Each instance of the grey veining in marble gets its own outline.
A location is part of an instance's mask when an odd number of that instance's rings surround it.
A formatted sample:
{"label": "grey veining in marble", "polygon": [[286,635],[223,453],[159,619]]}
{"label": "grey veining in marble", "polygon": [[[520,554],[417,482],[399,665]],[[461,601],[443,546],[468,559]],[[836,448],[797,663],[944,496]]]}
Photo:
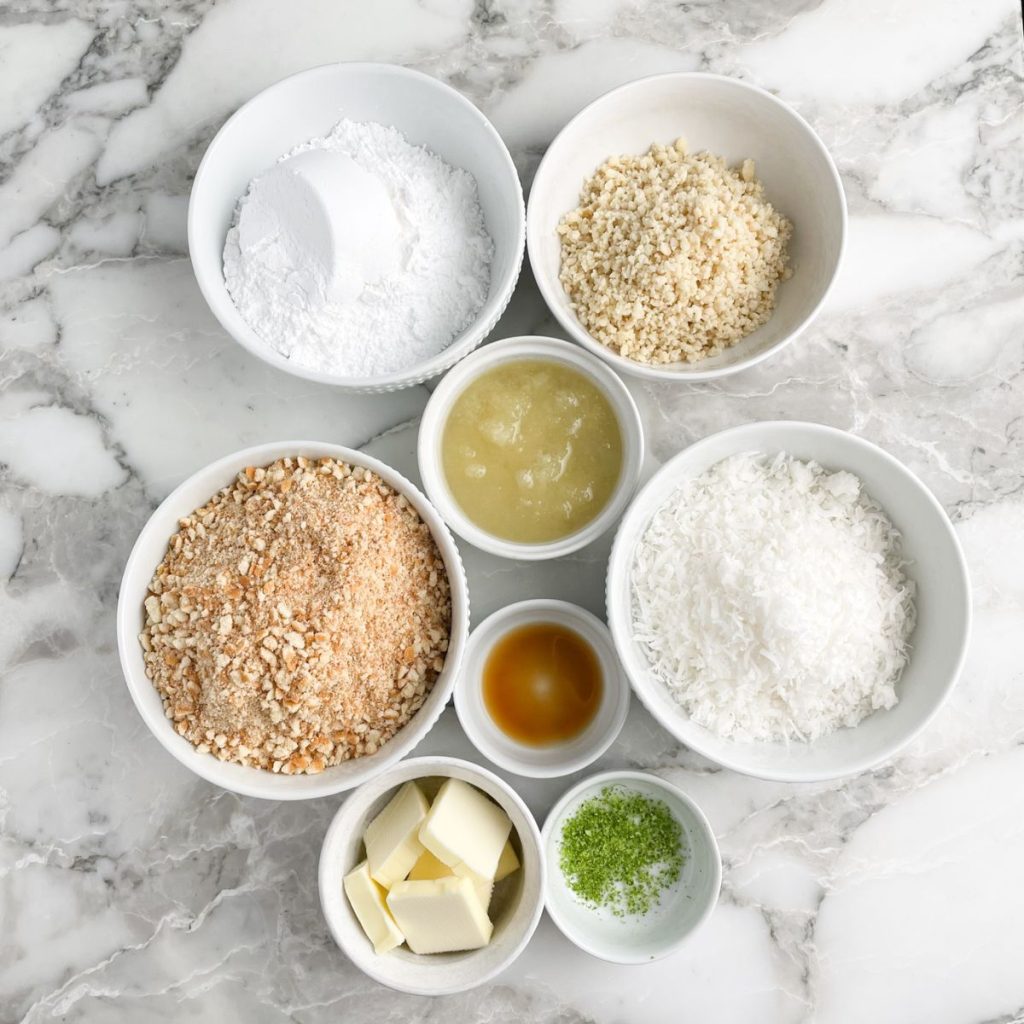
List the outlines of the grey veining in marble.
{"label": "grey veining in marble", "polygon": [[[196,0],[15,0],[0,10],[0,1021],[142,1024],[180,1020],[258,1024],[421,1020],[574,1022],[972,1024],[1024,1021],[1024,248],[1024,131],[1020,8],[1011,0],[489,0]],[[658,460],[712,430],[759,418],[808,418],[850,429],[888,448],[923,478],[953,515],[975,586],[975,632],[964,676],[948,707],[893,764],[847,781],[805,787],[754,781],[718,769],[679,747],[636,706],[606,764],[640,765],[673,779],[706,808],[726,859],[723,900],[701,938],[673,959],[642,969],[610,968],[573,949],[546,920],[523,958],[493,986],[436,1002],[389,993],[358,974],[330,942],[317,905],[315,862],[336,799],[281,806],[224,794],[186,774],[151,738],[129,701],[116,659],[113,620],[120,569],[147,514],[178,481],[216,456],[256,442],[303,436],[361,445],[410,470],[414,437],[414,422],[427,396],[421,387],[386,399],[346,396],[270,371],[230,342],[203,306],[185,252],[185,213],[191,176],[211,135],[238,104],[288,72],[343,58],[403,62],[446,80],[475,100],[503,133],[527,184],[549,139],[583,103],[616,84],[654,71],[704,69],[738,76],[779,93],[813,123],[837,159],[850,199],[850,244],[840,283],[814,328],[774,360],[717,384],[635,388]],[[531,572],[467,551],[477,617],[516,597],[549,594],[598,608],[608,538],[576,556]],[[558,333],[527,273],[496,334]],[[421,749],[471,755],[450,710]],[[540,816],[569,781],[516,783]]]}

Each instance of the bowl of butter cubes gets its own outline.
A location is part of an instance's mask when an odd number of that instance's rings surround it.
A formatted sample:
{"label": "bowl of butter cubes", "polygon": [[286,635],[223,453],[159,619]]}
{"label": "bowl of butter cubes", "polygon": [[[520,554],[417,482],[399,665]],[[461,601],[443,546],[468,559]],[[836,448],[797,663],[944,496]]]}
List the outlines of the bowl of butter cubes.
{"label": "bowl of butter cubes", "polygon": [[332,936],[349,959],[368,976],[394,989],[421,995],[439,995],[465,991],[492,979],[520,955],[536,928],[542,912],[545,884],[540,832],[523,800],[497,775],[467,761],[445,757],[422,757],[402,762],[356,790],[340,807],[325,836],[319,863],[319,886],[322,908]]}

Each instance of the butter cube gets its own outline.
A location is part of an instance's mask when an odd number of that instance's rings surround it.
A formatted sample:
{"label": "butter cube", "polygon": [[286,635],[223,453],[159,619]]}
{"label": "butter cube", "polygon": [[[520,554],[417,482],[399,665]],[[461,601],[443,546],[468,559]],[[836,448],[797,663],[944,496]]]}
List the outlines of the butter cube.
{"label": "butter cube", "polygon": [[446,878],[401,881],[395,884],[387,894],[387,904],[404,935],[409,948],[417,954],[448,952],[476,949],[485,946],[490,940],[493,926],[481,904],[474,885],[469,878],[451,876]]}
{"label": "butter cube", "polygon": [[[428,880],[448,877],[452,877],[456,874],[445,864],[428,851],[425,850],[408,875],[408,880]],[[473,883],[482,907],[486,910],[489,906],[494,884],[489,880],[476,875],[467,875]]]}
{"label": "butter cube", "polygon": [[486,913],[489,910],[490,902],[493,891],[494,885],[493,881],[473,875],[469,880],[472,882],[481,906]]}
{"label": "butter cube", "polygon": [[426,849],[408,874],[408,880],[430,880],[453,876],[451,869]]}
{"label": "butter cube", "polygon": [[419,830],[419,839],[423,846],[460,876],[476,875],[490,880],[494,878],[503,849],[512,827],[510,819],[504,811],[477,789],[461,780],[450,778],[442,785]]}
{"label": "butter cube", "polygon": [[364,836],[367,860],[371,877],[387,889],[397,882],[403,880],[424,850],[416,835],[429,810],[429,804],[419,787],[413,782],[407,782],[367,827]]}
{"label": "butter cube", "polygon": [[517,870],[520,866],[520,862],[516,853],[510,841],[506,841],[500,856],[494,878],[495,882],[500,881]]}
{"label": "butter cube", "polygon": [[343,887],[353,911],[377,954],[383,954],[404,942],[404,937],[394,920],[385,902],[385,891],[370,876],[367,861],[364,860],[344,878]]}

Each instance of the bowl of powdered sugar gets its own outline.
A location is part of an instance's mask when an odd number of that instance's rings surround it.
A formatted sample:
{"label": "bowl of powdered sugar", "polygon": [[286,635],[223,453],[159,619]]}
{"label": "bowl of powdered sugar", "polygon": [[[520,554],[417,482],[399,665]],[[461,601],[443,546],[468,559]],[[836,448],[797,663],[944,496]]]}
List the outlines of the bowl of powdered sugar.
{"label": "bowl of powdered sugar", "polygon": [[221,325],[250,353],[291,374],[356,390],[389,391],[419,383],[443,372],[482,342],[504,310],[518,277],[524,248],[525,220],[521,187],[508,151],[489,121],[463,96],[430,76],[392,65],[352,63],[325,66],[294,75],[260,93],[232,116],[211,143],[197,173],[190,201],[188,228],[190,254],[201,291]]}
{"label": "bowl of powdered sugar", "polygon": [[970,592],[964,559],[952,525],[936,499],[910,471],[882,449],[843,431],[810,422],[753,423],[709,436],[669,460],[638,495],[619,528],[610,561],[607,594],[609,624],[621,660],[642,703],[678,740],[719,764],[758,777],[786,781],[812,781],[848,775],[883,763],[913,738],[941,707],[961,669],[970,627]]}

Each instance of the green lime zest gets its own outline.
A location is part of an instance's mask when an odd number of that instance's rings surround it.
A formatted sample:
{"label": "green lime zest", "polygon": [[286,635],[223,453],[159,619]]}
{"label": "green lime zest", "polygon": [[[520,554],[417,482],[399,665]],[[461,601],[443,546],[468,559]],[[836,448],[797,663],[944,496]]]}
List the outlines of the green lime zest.
{"label": "green lime zest", "polygon": [[681,825],[664,802],[617,785],[603,787],[599,794],[584,801],[563,824],[560,838],[559,865],[569,889],[587,906],[606,909],[618,917],[647,914],[657,905],[663,892],[679,880],[685,860]]}

